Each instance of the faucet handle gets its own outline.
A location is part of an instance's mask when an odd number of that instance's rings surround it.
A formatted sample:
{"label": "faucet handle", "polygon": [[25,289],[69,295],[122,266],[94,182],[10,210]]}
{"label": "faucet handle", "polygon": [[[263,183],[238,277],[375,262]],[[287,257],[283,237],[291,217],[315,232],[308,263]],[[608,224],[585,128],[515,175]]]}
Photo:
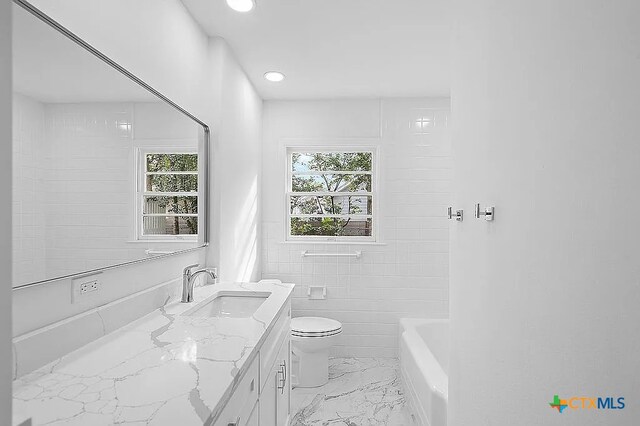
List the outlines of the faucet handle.
{"label": "faucet handle", "polygon": [[195,264],[189,265],[184,268],[183,271],[183,275],[187,275],[188,276],[190,275],[192,271],[190,271],[194,268],[198,267],[200,265],[197,263]]}

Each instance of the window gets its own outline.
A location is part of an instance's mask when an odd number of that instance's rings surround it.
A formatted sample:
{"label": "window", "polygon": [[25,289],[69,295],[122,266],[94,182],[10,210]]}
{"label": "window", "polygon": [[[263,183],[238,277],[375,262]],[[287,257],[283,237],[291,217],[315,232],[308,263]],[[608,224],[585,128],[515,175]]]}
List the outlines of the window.
{"label": "window", "polygon": [[288,240],[338,240],[371,241],[375,239],[374,226],[375,186],[374,165],[375,157],[374,150],[288,149],[287,226]]}
{"label": "window", "polygon": [[198,154],[193,152],[150,152],[140,151],[139,165],[140,175],[137,193],[137,227],[138,239],[165,239],[188,240],[196,239],[198,232]]}

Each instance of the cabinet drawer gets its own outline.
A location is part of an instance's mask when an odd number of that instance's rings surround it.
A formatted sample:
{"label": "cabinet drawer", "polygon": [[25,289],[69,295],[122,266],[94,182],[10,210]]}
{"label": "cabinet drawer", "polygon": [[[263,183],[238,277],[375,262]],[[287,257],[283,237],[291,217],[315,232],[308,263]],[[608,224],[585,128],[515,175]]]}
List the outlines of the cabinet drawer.
{"label": "cabinet drawer", "polygon": [[232,425],[243,426],[247,424],[251,411],[258,399],[259,373],[260,360],[258,355],[249,367],[239,384],[235,389],[231,397],[225,406],[217,420],[215,421],[214,426],[225,426]]}
{"label": "cabinet drawer", "polygon": [[271,369],[275,361],[282,343],[285,338],[290,335],[290,328],[291,316],[290,301],[281,314],[265,341],[260,351],[260,389],[263,389],[267,381],[269,375],[267,374]]}

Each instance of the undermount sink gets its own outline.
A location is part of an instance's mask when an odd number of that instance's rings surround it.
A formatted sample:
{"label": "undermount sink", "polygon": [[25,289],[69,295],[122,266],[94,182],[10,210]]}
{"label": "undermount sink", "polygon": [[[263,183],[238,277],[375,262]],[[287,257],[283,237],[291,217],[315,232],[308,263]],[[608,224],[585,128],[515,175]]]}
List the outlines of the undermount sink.
{"label": "undermount sink", "polygon": [[231,318],[250,318],[271,294],[270,292],[229,291],[222,291],[212,300],[186,313],[187,316],[204,317]]}

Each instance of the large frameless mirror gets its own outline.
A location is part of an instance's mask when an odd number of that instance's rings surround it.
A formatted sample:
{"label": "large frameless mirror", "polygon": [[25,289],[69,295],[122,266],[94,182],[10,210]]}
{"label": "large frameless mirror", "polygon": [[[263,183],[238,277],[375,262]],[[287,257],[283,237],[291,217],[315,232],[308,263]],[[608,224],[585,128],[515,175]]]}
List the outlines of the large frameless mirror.
{"label": "large frameless mirror", "polygon": [[18,288],[203,247],[208,243],[207,216],[207,195],[209,130],[205,124],[81,40],[26,2],[14,0],[13,19],[13,287]]}

